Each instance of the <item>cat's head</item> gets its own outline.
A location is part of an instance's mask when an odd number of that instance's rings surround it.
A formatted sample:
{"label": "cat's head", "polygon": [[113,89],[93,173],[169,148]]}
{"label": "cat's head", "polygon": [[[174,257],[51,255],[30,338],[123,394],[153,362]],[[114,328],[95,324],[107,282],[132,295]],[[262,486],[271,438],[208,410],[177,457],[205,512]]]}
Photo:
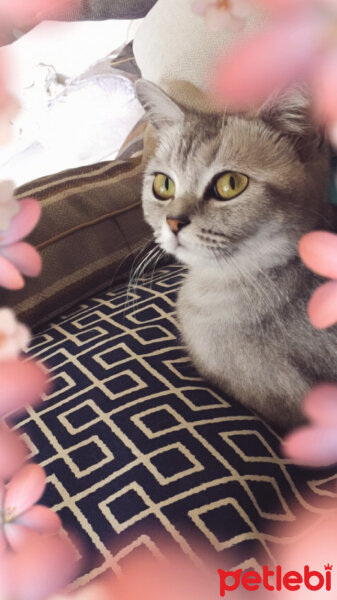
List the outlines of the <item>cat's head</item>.
{"label": "cat's head", "polygon": [[228,114],[214,115],[197,113],[180,106],[156,86],[141,79],[136,85],[137,94],[146,111],[148,119],[156,129],[157,147],[146,167],[143,188],[143,203],[145,218],[152,227],[157,243],[164,249],[186,264],[202,266],[220,265],[233,259],[259,269],[284,263],[295,253],[298,240],[303,233],[318,226],[323,226],[324,208],[328,202],[329,171],[328,156],[317,132],[310,121],[308,103],[301,94],[284,94],[254,113],[243,115]]}

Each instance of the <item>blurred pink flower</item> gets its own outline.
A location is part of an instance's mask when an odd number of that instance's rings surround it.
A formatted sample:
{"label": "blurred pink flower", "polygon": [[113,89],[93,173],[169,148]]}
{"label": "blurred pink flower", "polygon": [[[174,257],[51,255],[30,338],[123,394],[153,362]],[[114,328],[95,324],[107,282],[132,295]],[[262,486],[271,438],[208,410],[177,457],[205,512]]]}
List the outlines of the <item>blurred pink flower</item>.
{"label": "blurred pink flower", "polygon": [[2,482],[7,481],[16,473],[26,460],[28,453],[27,447],[21,438],[15,433],[1,427],[0,428],[0,481]]}
{"label": "blurred pink flower", "polygon": [[201,546],[197,549],[197,554],[203,557],[202,565],[196,566],[182,551],[170,545],[160,548],[165,560],[161,560],[157,557],[151,556],[147,550],[139,551],[135,556],[131,556],[125,566],[120,577],[111,582],[111,597],[115,600],[129,600],[135,598],[139,600],[196,600],[215,599],[219,597],[218,580],[216,576],[219,565],[210,561],[206,554],[205,549]]}
{"label": "blurred pink flower", "polygon": [[47,377],[41,368],[33,361],[21,360],[17,359],[0,363],[0,416],[10,412],[19,410],[28,405],[33,405],[40,402],[40,396],[48,389]]}
{"label": "blurred pink flower", "polygon": [[310,466],[325,466],[337,463],[337,386],[327,384],[318,386],[310,391],[303,402],[303,411],[312,424],[304,426],[293,431],[284,439],[283,446],[284,454],[299,464]]}
{"label": "blurred pink flower", "polygon": [[4,550],[8,547],[16,551],[28,541],[33,531],[40,534],[56,534],[59,530],[61,526],[60,518],[51,510],[44,506],[35,504],[42,494],[45,488],[46,480],[46,475],[43,469],[39,465],[33,464],[28,464],[20,469],[14,476],[6,486],[2,485],[2,504],[0,538],[0,548]]}
{"label": "blurred pink flower", "polygon": [[[330,126],[337,121],[337,105],[335,101],[337,89],[337,3],[333,0],[311,0],[307,1],[295,0],[287,1],[283,4],[288,9],[277,16],[266,29],[246,39],[231,54],[220,57],[216,66],[212,83],[214,93],[221,103],[232,109],[241,110],[261,105],[269,96],[299,82],[307,82],[313,91],[314,107],[320,120]],[[283,6],[280,0],[274,6],[274,10]],[[256,0],[258,2],[266,5],[268,1]]]}
{"label": "blurred pink flower", "polygon": [[[20,208],[19,202],[13,196],[14,186],[11,181],[2,181],[0,184],[0,232],[8,229],[10,225],[12,218],[19,212]],[[1,124],[0,126],[0,132],[1,130]]]}
{"label": "blurred pink flower", "polygon": [[163,556],[160,560],[157,556],[152,556],[147,549],[143,548],[127,558],[126,564],[122,566],[122,573],[117,577],[108,575],[98,579],[91,584],[72,593],[55,597],[53,600],[129,600],[133,599],[142,600],[204,600],[208,598],[218,598],[219,594],[217,574],[218,564],[211,562],[206,556],[205,548],[199,545],[198,552],[204,557],[202,566],[193,564],[191,560],[176,547],[170,544],[162,544],[160,550]]}
{"label": "blurred pink flower", "polygon": [[58,536],[45,537],[32,535],[17,553],[6,552],[1,556],[0,565],[0,586],[2,598],[12,598],[16,600],[45,600],[64,588],[74,577],[78,569],[74,550],[70,542]]}
{"label": "blurred pink flower", "polygon": [[17,320],[13,311],[8,308],[0,308],[0,361],[17,358],[20,352],[27,349],[30,339],[30,334],[28,328]]}
{"label": "blurred pink flower", "polygon": [[300,9],[305,8],[311,7],[320,9],[325,6],[329,8],[332,7],[332,8],[336,6],[336,0],[270,0],[253,0],[251,1],[260,6],[268,11],[277,13],[278,14],[285,12],[294,12]]}
{"label": "blurred pink flower", "polygon": [[[112,600],[112,584],[110,578],[103,578],[86,585],[83,587],[70,594],[60,595],[50,600]],[[117,597],[113,600],[119,600]]]}
{"label": "blurred pink flower", "polygon": [[299,248],[299,253],[301,258],[307,267],[322,276],[330,278],[334,280],[321,285],[314,293],[309,303],[308,310],[309,317],[313,325],[319,329],[328,327],[337,322],[337,235],[326,231],[317,231],[306,234],[300,241]]}
{"label": "blurred pink flower", "polygon": [[310,13],[305,12],[299,15],[281,18],[276,21],[273,27],[269,27],[260,33],[249,37],[244,41],[229,55],[222,56],[217,62],[212,83],[212,88],[217,99],[231,109],[241,110],[260,105],[271,95],[289,86],[295,82],[312,76],[312,71],[321,64],[323,41],[327,24],[321,16],[315,17]]}
{"label": "blurred pink flower", "polygon": [[[57,15],[57,11],[63,6],[71,3],[70,0],[9,0],[0,0],[0,13],[2,24],[9,23],[18,28],[35,24],[44,13]],[[76,1],[73,0],[73,5]]]}
{"label": "blurred pink flower", "polygon": [[205,18],[206,24],[209,30],[216,31],[226,28],[236,31],[242,29],[245,23],[245,20],[249,13],[251,8],[247,0],[195,0],[193,3],[192,8],[195,13]]}
{"label": "blurred pink flower", "polygon": [[8,231],[0,231],[0,285],[9,289],[21,289],[24,285],[24,281],[20,273],[33,277],[38,275],[41,269],[41,259],[39,254],[30,244],[19,241],[24,237],[28,235],[36,225],[39,219],[41,211],[40,206],[38,201],[31,199],[24,199],[19,201],[20,207],[20,211],[12,220]]}
{"label": "blurred pink flower", "polygon": [[[308,512],[297,514],[295,523],[289,524],[283,523],[276,532],[276,542],[283,541],[283,543],[275,544],[275,563],[282,566],[282,573],[295,570],[303,575],[305,565],[309,566],[310,571],[319,571],[325,580],[326,573],[325,565],[329,564],[334,566],[331,573],[331,591],[326,590],[325,584],[314,592],[310,590],[302,583],[298,589],[294,588],[287,590],[283,587],[282,591],[276,593],[276,597],[282,600],[293,598],[300,600],[329,598],[334,595],[337,583],[336,574],[337,538],[337,515],[331,509],[324,514],[308,516]],[[313,575],[310,579],[312,585],[319,584],[318,577]],[[270,599],[270,592],[265,592],[266,597]]]}

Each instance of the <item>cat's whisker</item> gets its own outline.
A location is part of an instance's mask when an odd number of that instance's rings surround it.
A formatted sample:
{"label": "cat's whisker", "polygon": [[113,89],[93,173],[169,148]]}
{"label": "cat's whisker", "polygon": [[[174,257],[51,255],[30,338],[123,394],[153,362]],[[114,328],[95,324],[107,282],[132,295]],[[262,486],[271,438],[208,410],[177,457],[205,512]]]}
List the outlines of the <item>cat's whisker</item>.
{"label": "cat's whisker", "polygon": [[[277,287],[263,270],[258,267],[257,272],[263,276],[268,280],[268,286],[267,288],[260,284],[257,277],[254,277],[246,271],[242,264],[241,267],[232,252],[225,246],[223,244],[220,246],[213,242],[213,245],[208,244],[207,249],[212,251],[220,267],[222,267],[221,262],[219,259],[219,253],[226,262],[231,264],[237,272],[243,284],[243,290],[252,309],[252,315],[259,323],[260,327],[262,327],[261,319],[257,318],[258,312],[255,305],[252,301],[247,288],[247,282],[258,295],[261,301],[267,299],[269,305],[274,311],[274,321],[278,324],[284,343],[285,351],[288,352],[288,345],[285,337],[284,328],[281,321],[278,316],[276,308],[274,310],[275,300],[273,294],[278,300],[280,304],[283,299]],[[202,238],[202,236],[198,235],[199,240],[200,239],[208,240],[208,238]],[[274,292],[268,295],[268,288]]]}
{"label": "cat's whisker", "polygon": [[[285,355],[288,355],[288,344],[285,335],[284,327],[277,313],[277,303],[282,304],[283,299],[277,287],[262,269],[258,268],[257,272],[267,278],[269,285],[267,288],[260,284],[258,278],[253,276],[247,272],[243,266],[239,266],[238,262],[233,255],[229,255],[227,258],[241,276],[241,280],[249,283],[251,287],[259,296],[261,301],[266,300],[266,298],[273,315],[274,322],[277,324],[284,342]],[[273,288],[275,294],[274,298],[271,294],[268,294],[268,288]],[[255,303],[253,313],[258,313]],[[260,326],[263,327],[261,319],[259,319]],[[275,301],[276,296],[280,302],[276,303]]]}
{"label": "cat's whisker", "polygon": [[[126,294],[126,298],[124,306],[124,315],[125,315],[128,304],[129,301],[132,288],[132,281],[134,270],[135,270],[137,266],[136,264],[138,259],[144,252],[146,246],[143,246],[139,251],[134,257],[130,270],[130,272],[127,289]],[[150,239],[149,239],[145,241],[150,241]]]}
{"label": "cat's whisker", "polygon": [[[126,303],[128,302],[130,295],[136,291],[138,286],[139,280],[145,271],[151,263],[153,259],[155,259],[158,253],[160,253],[160,249],[157,245],[154,248],[150,249],[148,253],[144,256],[140,263],[137,264],[130,274],[129,285],[128,284]],[[133,301],[133,310],[135,307],[135,298]]]}
{"label": "cat's whisker", "polygon": [[317,211],[314,210],[307,207],[306,208],[306,212],[309,212],[317,216],[327,225],[327,229],[330,230],[331,230],[331,218],[329,218],[324,215],[323,215]]}
{"label": "cat's whisker", "polygon": [[153,259],[157,256],[158,252],[160,252],[160,248],[156,246],[152,249],[151,249],[137,266],[132,276],[132,280],[134,287],[138,287],[139,281],[142,276],[151,263]]}
{"label": "cat's whisker", "polygon": [[[237,272],[242,283],[244,293],[251,308],[251,314],[253,318],[258,324],[260,328],[261,332],[263,332],[263,325],[255,304],[252,299],[247,288],[247,280],[250,281],[250,285],[254,288],[253,282],[243,273],[235,260],[231,254],[227,253],[226,257],[226,261],[232,265]],[[222,266],[220,262],[220,266]]]}
{"label": "cat's whisker", "polygon": [[[254,291],[259,295],[261,302],[267,296],[272,309],[274,305],[272,299],[266,294],[266,290],[259,284],[258,280],[246,272],[244,268],[239,266],[238,262],[233,255],[227,251],[225,254],[226,261],[230,263],[234,268],[236,270],[243,285],[243,290],[251,308],[251,314],[255,321],[258,325],[264,338],[265,332],[259,311],[257,309],[256,303],[254,303],[247,287],[247,282]],[[285,352],[287,353],[288,349],[288,345],[285,336],[284,329],[281,322],[278,317],[276,310],[273,310],[273,315],[275,320],[278,324],[284,343]],[[221,252],[224,252],[223,247]]]}
{"label": "cat's whisker", "polygon": [[[269,289],[273,288],[275,296],[278,300],[278,305],[273,299],[271,295],[269,298],[270,305],[272,308],[272,312],[275,324],[277,324],[280,332],[282,336],[284,344],[284,353],[285,357],[289,355],[289,351],[288,342],[286,338],[284,324],[280,318],[278,314],[278,306],[282,306],[284,299],[276,285],[268,275],[262,269],[258,269],[258,273],[266,279],[268,283]],[[260,288],[266,296],[266,288],[262,285],[258,284]]]}
{"label": "cat's whisker", "polygon": [[150,277],[149,288],[152,289],[152,286],[155,272],[158,264],[160,260],[164,257],[166,253],[164,250],[160,250],[160,251],[157,256],[154,260],[152,267],[151,275]]}

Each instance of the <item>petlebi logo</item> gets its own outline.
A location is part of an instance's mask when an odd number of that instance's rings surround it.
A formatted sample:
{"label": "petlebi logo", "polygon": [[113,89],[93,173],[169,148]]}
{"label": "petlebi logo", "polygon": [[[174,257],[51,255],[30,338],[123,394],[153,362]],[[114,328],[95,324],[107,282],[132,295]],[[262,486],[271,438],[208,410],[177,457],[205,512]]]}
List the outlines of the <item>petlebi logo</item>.
{"label": "petlebi logo", "polygon": [[254,570],[244,571],[241,569],[234,571],[225,571],[218,568],[218,572],[220,579],[220,594],[223,598],[227,592],[232,592],[236,590],[241,586],[248,591],[255,591],[263,588],[268,591],[279,591],[284,590],[295,591],[305,588],[311,591],[317,591],[323,589],[327,591],[331,591],[331,576],[333,565],[327,563],[324,567],[324,572],[311,569],[310,565],[305,565],[302,572],[292,570],[288,571],[284,571],[280,565],[277,565],[274,570],[270,570],[267,566],[263,566],[262,575]]}

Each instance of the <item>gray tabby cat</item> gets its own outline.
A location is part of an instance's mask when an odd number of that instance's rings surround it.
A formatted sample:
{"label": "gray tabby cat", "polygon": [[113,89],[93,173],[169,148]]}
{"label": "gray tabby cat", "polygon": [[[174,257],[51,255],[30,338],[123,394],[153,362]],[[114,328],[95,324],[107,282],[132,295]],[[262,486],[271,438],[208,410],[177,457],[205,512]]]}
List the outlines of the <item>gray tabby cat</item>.
{"label": "gray tabby cat", "polygon": [[180,291],[177,306],[182,335],[194,364],[203,376],[281,429],[292,427],[304,420],[299,406],[307,390],[318,381],[337,381],[337,327],[321,331],[313,329],[305,311],[311,294],[322,280],[303,266],[298,256],[297,245],[302,234],[315,229],[335,230],[335,212],[328,200],[329,176],[329,155],[308,117],[308,106],[303,97],[285,94],[252,115],[207,115],[183,109],[152,83],[141,80],[136,83],[137,94],[157,132],[157,148],[146,166],[143,189],[143,203],[145,218],[153,229],[156,242],[166,251],[188,266],[188,272]]}

